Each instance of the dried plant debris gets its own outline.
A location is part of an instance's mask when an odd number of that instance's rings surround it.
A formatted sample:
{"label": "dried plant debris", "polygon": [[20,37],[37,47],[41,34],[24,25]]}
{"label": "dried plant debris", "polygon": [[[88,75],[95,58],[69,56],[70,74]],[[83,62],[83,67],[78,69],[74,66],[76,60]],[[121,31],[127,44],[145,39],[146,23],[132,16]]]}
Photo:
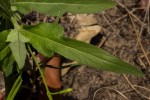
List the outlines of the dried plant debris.
{"label": "dried plant debris", "polygon": [[[150,58],[150,50],[149,46],[150,44],[149,19],[148,14],[146,18],[145,16],[145,12],[142,11],[140,6],[139,5],[139,0],[115,0],[120,3],[115,8],[108,10],[104,12],[95,14],[95,15],[97,19],[97,24],[102,27],[101,34],[100,36],[99,34],[100,41],[98,41],[99,46],[110,53],[131,64],[143,71],[145,75],[145,77],[130,76],[129,75],[124,77],[123,75],[118,74],[110,72],[106,72],[83,66],[73,69],[67,74],[63,77],[63,83],[65,88],[70,87],[74,89],[74,91],[66,95],[73,98],[68,100],[146,100],[150,99],[150,66],[149,62]],[[74,26],[74,30],[75,30],[79,27],[75,27],[77,23]],[[69,25],[73,23],[69,23],[68,27],[67,27],[69,30]],[[95,95],[94,97],[94,94],[97,90],[98,91]]]}

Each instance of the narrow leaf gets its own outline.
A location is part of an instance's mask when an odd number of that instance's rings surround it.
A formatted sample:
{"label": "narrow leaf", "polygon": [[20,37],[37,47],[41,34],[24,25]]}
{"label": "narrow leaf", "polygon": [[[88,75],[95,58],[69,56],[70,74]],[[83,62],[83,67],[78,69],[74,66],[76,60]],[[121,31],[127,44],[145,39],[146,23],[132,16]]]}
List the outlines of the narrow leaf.
{"label": "narrow leaf", "polygon": [[[29,42],[30,40],[30,39],[26,37],[21,34],[19,34],[19,31],[15,29],[14,29],[12,30],[11,30],[8,36],[6,41],[9,42],[14,42],[18,40],[19,39],[23,42]],[[19,35],[19,36],[18,37],[18,35]]]}
{"label": "narrow leaf", "polygon": [[22,81],[20,74],[17,79],[16,77],[16,79],[10,91],[6,100],[13,100],[21,85]]}
{"label": "narrow leaf", "polygon": [[10,0],[0,0],[0,12],[3,17],[10,18],[11,14],[10,9],[11,8],[10,5]]}
{"label": "narrow leaf", "polygon": [[4,30],[13,29],[13,27],[12,23],[9,19],[5,19],[3,18],[1,19],[0,20],[0,32]]}
{"label": "narrow leaf", "polygon": [[50,93],[50,95],[62,94],[71,92],[72,91],[74,90],[72,88],[68,88],[63,90],[62,90],[58,92]]}
{"label": "narrow leaf", "polygon": [[4,69],[2,69],[6,77],[7,77],[11,74],[13,70],[11,69],[13,69],[13,65],[15,61],[13,55],[9,56],[11,57],[7,57],[4,61],[3,66],[2,68]]}
{"label": "narrow leaf", "polygon": [[18,65],[19,69],[22,69],[24,65],[26,57],[27,51],[26,53],[25,43],[21,41],[14,41],[16,42],[11,42],[9,45],[13,55]]}
{"label": "narrow leaf", "polygon": [[[53,25],[49,24],[42,23],[37,25],[36,25],[36,28],[34,28],[35,26],[33,26],[28,27],[29,30],[32,29],[31,32],[34,31],[32,32],[38,31],[42,31],[39,33],[41,36],[50,37],[48,38],[53,37],[62,37],[63,35],[63,28],[58,25],[54,24]],[[51,57],[53,54],[53,53],[50,49],[49,50],[47,46],[48,44],[45,40],[41,39],[40,35],[39,37],[30,39],[31,42],[33,47],[37,49],[36,50],[42,54],[43,55],[47,57]],[[23,33],[26,33],[26,30],[22,30],[19,32]],[[48,32],[52,32],[52,34],[44,34]],[[31,34],[33,33],[28,33]],[[46,28],[43,28],[44,27]]]}
{"label": "narrow leaf", "polygon": [[[10,52],[9,46],[7,45],[8,46],[4,46],[0,52],[0,60],[3,60]],[[2,46],[1,44],[0,46]]]}
{"label": "narrow leaf", "polygon": [[[2,45],[3,44],[3,45],[7,45],[8,43],[5,42],[10,31],[9,30],[5,30],[5,31],[0,32],[0,35],[1,37],[0,37],[0,45]],[[0,52],[2,50],[2,46],[0,46]],[[4,44],[5,43],[5,44]]]}
{"label": "narrow leaf", "polygon": [[8,42],[12,42],[9,44],[9,46],[16,61],[18,65],[19,69],[22,69],[24,65],[26,57],[27,51],[26,53],[25,42],[29,42],[29,38],[26,37],[20,33],[18,29],[14,29],[12,30],[11,30],[8,36],[6,41]]}
{"label": "narrow leaf", "polygon": [[102,11],[106,9],[111,8],[115,6],[115,3],[111,0],[14,0],[16,1],[12,4],[16,6],[17,6],[18,10],[22,13],[26,14],[32,11],[36,11],[50,15],[54,15],[56,16],[64,14],[65,12],[78,13],[92,13]]}
{"label": "narrow leaf", "polygon": [[[46,49],[51,50],[59,54],[63,55],[63,56],[72,60],[75,60],[81,63],[86,65],[91,66],[102,69],[103,70],[116,72],[121,73],[131,74],[138,75],[142,75],[142,72],[136,69],[136,68],[129,64],[125,62],[124,62],[116,57],[113,56],[103,50],[96,47],[92,45],[87,44],[83,42],[78,41],[69,39],[66,39],[62,37],[56,37],[51,34],[55,34],[56,31],[53,32],[53,30],[60,30],[56,32],[62,35],[62,28],[59,26],[58,26],[54,28],[53,26],[53,24],[43,23],[42,24],[35,26],[24,27],[24,30],[22,30],[22,33],[26,36],[31,39],[30,43],[34,45],[37,45],[35,41],[35,40],[39,40],[43,43],[37,44],[42,46],[40,47],[46,47]],[[49,30],[50,26],[51,27],[53,27],[53,29]],[[46,30],[48,30],[43,32],[42,30]],[[42,28],[44,29],[41,30],[41,27]],[[47,27],[48,25],[49,27]],[[38,30],[37,28],[38,26]]]}
{"label": "narrow leaf", "polygon": [[7,38],[9,31],[8,30],[6,31],[0,32],[0,37],[1,35],[0,40],[0,60],[2,60],[10,53],[10,49],[9,48],[8,43],[5,42]]}

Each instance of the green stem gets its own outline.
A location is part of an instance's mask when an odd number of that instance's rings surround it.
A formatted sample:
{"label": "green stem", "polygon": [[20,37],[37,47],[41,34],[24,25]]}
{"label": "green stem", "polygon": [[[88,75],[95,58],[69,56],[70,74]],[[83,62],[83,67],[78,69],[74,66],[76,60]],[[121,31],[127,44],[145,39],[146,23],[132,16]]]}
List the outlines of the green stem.
{"label": "green stem", "polygon": [[59,94],[68,93],[72,91],[74,89],[70,88],[67,88],[67,89],[57,92],[51,93],[51,95],[55,95]]}
{"label": "green stem", "polygon": [[14,98],[16,95],[22,83],[22,80],[21,80],[15,89],[10,99],[8,100],[14,100]]}
{"label": "green stem", "polygon": [[17,21],[16,18],[12,17],[11,16],[11,20],[13,24],[15,29],[19,29],[20,27],[20,26]]}
{"label": "green stem", "polygon": [[39,71],[41,76],[46,89],[48,98],[50,99],[48,100],[53,100],[50,92],[47,85],[43,74],[41,69],[40,68],[40,67],[36,59],[31,50],[30,46],[28,45],[29,52],[30,52],[33,58],[33,60],[34,60],[37,67]]}
{"label": "green stem", "polygon": [[19,75],[14,84],[9,94],[8,95],[7,100],[13,100],[13,99],[18,91],[20,87],[22,82],[21,77],[20,75]]}

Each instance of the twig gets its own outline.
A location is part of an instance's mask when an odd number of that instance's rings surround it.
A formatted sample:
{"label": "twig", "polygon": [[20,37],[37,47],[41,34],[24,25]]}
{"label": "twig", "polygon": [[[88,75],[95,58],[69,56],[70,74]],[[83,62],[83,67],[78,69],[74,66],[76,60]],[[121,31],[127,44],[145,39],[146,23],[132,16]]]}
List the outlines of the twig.
{"label": "twig", "polygon": [[[136,34],[138,43],[140,46],[144,55],[145,55],[145,57],[150,67],[150,62],[147,55],[146,54],[146,53],[143,46],[141,42],[141,40],[137,31],[136,32],[136,27],[132,19],[133,15],[133,13],[132,13],[123,5],[117,1],[116,1],[121,7],[125,9],[128,13],[133,26],[134,30]],[[131,18],[131,16],[132,16],[132,17]]]}
{"label": "twig", "polygon": [[111,23],[115,23],[123,19],[128,16],[128,14],[124,14],[124,15],[118,18]]}
{"label": "twig", "polygon": [[[144,58],[146,56],[142,55],[141,54],[140,58]],[[147,57],[149,54],[150,56],[150,52],[146,52]]]}
{"label": "twig", "polygon": [[143,22],[132,13],[138,9],[132,9],[134,10],[130,11],[123,5],[117,1],[115,0],[118,4],[119,5],[123,8],[129,13],[125,15],[128,16],[126,15],[131,14],[132,18],[133,17],[138,21],[144,26],[144,22]]}
{"label": "twig", "polygon": [[[118,22],[118,21],[123,19],[124,18],[128,16],[128,13],[124,15],[123,16],[118,18],[111,23],[115,23]],[[144,26],[144,22],[141,21],[138,17],[133,14],[133,16],[138,22]],[[132,9],[134,10],[128,12],[133,13],[134,13],[134,11],[138,10],[136,9]]]}
{"label": "twig", "polygon": [[135,87],[141,88],[149,92],[150,92],[150,89],[147,88],[142,86],[136,85],[132,85]]}
{"label": "twig", "polygon": [[136,86],[131,84],[131,83],[125,75],[123,75],[123,76],[128,83],[135,92],[145,98],[149,100],[150,100],[150,98],[146,96],[140,92],[133,86]]}
{"label": "twig", "polygon": [[141,40],[139,36],[137,30],[136,32],[136,27],[133,21],[131,15],[130,17],[130,13],[129,16],[132,23],[133,27],[137,37],[137,41],[141,48],[146,59],[150,67],[150,62],[146,52],[144,49],[143,44],[142,46]]}
{"label": "twig", "polygon": [[[145,50],[144,49],[142,45],[141,40],[137,32],[136,29],[134,22],[133,22],[132,17],[135,17],[133,16],[134,14],[130,12],[127,8],[117,1],[116,2],[118,2],[119,5],[121,6],[122,8],[124,8],[128,13],[129,14],[130,20],[131,20],[134,30],[135,31],[137,38],[138,44],[139,44],[144,54],[145,57],[147,61],[150,66],[150,62],[147,55],[146,54]],[[123,75],[126,80],[133,90],[134,90],[136,93],[149,100],[150,100],[150,98],[142,94],[142,93],[139,92],[131,83],[125,75]],[[144,24],[142,24],[143,26]],[[143,30],[143,29],[140,29]],[[132,17],[131,17],[132,16]],[[147,90],[147,89],[146,89]],[[148,90],[149,90],[149,89]]]}
{"label": "twig", "polygon": [[126,99],[127,100],[129,100],[124,94],[117,90],[110,87],[103,87],[95,91],[93,98],[93,100],[95,100],[95,96],[97,93],[99,91],[103,89],[107,89],[112,90],[116,92]]}
{"label": "twig", "polygon": [[150,6],[150,0],[149,0],[147,10],[148,23],[148,28],[147,26],[149,35],[150,33],[150,27],[149,29],[150,25],[150,17],[149,19],[150,15],[149,17],[150,13],[149,15],[150,9],[149,10]]}
{"label": "twig", "polygon": [[29,46],[28,44],[29,53],[30,52],[33,59],[34,60],[37,67],[39,71],[41,76],[46,89],[47,95],[49,99],[50,100],[52,100],[52,97],[50,92],[46,83],[46,81],[42,72],[42,70],[41,70],[39,65],[37,61],[35,56],[33,54],[30,47]]}
{"label": "twig", "polygon": [[[149,6],[150,6],[150,3],[148,4],[148,7],[144,16],[144,19],[143,20],[144,23],[146,21],[146,17],[148,16],[148,26],[149,26]],[[142,25],[141,29],[140,28],[139,39],[141,35],[143,30],[143,31],[144,25]],[[149,31],[149,27],[148,27],[148,31]],[[150,2],[150,1],[149,1]]]}
{"label": "twig", "polygon": [[110,35],[110,33],[108,33],[106,37],[105,36],[99,44],[98,43],[98,48],[101,48],[104,43],[105,43],[107,39]]}
{"label": "twig", "polygon": [[138,57],[138,60],[141,66],[145,68],[146,68],[146,66],[142,60],[140,60],[142,59]]}
{"label": "twig", "polygon": [[[102,16],[104,19],[112,29],[115,33],[118,37],[118,33],[112,25],[112,23],[106,18],[104,13],[103,12]],[[107,15],[107,14],[106,13],[106,15]]]}

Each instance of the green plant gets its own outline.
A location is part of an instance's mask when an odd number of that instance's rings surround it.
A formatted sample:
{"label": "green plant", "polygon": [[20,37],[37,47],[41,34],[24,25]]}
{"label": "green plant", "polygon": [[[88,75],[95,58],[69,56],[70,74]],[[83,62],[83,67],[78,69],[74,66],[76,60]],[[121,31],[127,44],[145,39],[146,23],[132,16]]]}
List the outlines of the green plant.
{"label": "green plant", "polygon": [[[51,57],[55,52],[71,60],[75,60],[81,64],[85,64],[86,65],[95,67],[106,71],[110,71],[127,74],[139,75],[143,75],[143,73],[135,68],[131,65],[111,55],[105,51],[92,45],[86,44],[86,43],[70,39],[63,36],[64,29],[57,23],[49,24],[51,23],[41,23],[37,25],[30,26],[26,26],[23,24],[19,24],[21,18],[19,13],[26,14],[34,10],[48,15],[58,16],[59,20],[59,17],[66,12],[77,13],[91,13],[101,11],[115,6],[115,3],[110,0],[71,0],[73,1],[66,0],[60,1],[62,0],[14,0],[16,1],[8,0],[0,0],[0,10],[1,18],[0,23],[1,21],[0,28],[0,65],[1,63],[0,69],[4,72],[5,78],[6,85],[6,89],[9,93],[7,99],[12,100],[17,92],[22,82],[21,76],[25,63],[27,56],[27,49],[29,50],[35,62],[38,67],[44,82],[44,78],[39,66],[31,50],[29,45],[31,45],[39,52],[45,56]],[[51,94],[46,87],[49,98],[51,99]],[[16,76],[11,76],[14,71],[18,73]],[[7,27],[3,27],[6,25]],[[14,85],[12,86],[12,82]]]}

